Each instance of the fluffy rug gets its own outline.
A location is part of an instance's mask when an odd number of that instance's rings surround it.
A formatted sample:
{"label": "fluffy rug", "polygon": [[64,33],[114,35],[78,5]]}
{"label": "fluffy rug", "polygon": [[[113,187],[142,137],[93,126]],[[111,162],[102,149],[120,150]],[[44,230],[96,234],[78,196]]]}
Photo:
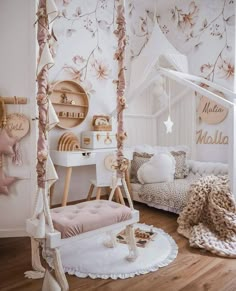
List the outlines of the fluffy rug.
{"label": "fluffy rug", "polygon": [[178,228],[178,232],[189,239],[190,246],[205,249],[220,256],[236,258],[236,205],[233,197],[230,191],[228,177],[224,176],[219,177],[213,176],[208,176],[202,178],[197,182],[192,185],[189,191],[189,200],[186,206],[180,214],[178,221],[179,226]]}
{"label": "fluffy rug", "polygon": [[65,272],[80,277],[86,277],[108,279],[108,278],[117,279],[124,279],[138,275],[144,274],[155,271],[162,267],[166,266],[172,262],[176,257],[178,252],[178,248],[172,237],[160,229],[143,224],[135,224],[139,229],[156,233],[156,235],[152,237],[152,239],[145,248],[142,247],[138,248],[139,252],[139,256],[135,262],[128,262],[125,258],[128,254],[128,246],[123,243],[118,243],[116,248],[106,248],[103,243],[107,237],[104,233],[100,235],[61,247],[60,252],[61,250],[62,261]]}

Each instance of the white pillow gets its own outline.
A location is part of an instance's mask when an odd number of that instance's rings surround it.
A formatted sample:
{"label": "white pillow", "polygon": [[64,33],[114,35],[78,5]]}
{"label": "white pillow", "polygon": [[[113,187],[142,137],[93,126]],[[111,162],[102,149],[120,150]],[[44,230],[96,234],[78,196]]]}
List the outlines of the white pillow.
{"label": "white pillow", "polygon": [[169,153],[158,153],[153,156],[150,160],[142,165],[139,169],[137,173],[137,175],[138,179],[141,184],[150,183],[168,182],[172,182],[174,180],[175,168],[175,160],[173,156]]}

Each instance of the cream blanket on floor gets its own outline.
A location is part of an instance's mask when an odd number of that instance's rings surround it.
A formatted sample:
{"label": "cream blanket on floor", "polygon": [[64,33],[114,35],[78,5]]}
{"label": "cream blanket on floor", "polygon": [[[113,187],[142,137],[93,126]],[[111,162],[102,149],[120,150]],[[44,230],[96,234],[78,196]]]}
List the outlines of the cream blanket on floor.
{"label": "cream blanket on floor", "polygon": [[178,218],[178,232],[189,239],[190,246],[205,249],[220,256],[236,258],[236,205],[229,188],[228,177],[224,176],[219,177],[213,176],[208,176],[200,179],[192,185],[189,191],[189,199],[185,207]]}

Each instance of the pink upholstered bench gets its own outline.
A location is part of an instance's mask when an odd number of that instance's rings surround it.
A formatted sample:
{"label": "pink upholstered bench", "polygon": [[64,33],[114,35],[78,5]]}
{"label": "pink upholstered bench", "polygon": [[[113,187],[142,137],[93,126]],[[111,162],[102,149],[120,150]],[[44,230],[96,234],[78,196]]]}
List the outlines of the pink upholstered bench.
{"label": "pink upholstered bench", "polygon": [[107,226],[124,221],[129,220],[132,216],[131,210],[129,207],[116,203],[112,201],[104,200],[96,200],[80,203],[75,205],[67,206],[51,209],[51,214],[54,227],[61,233],[62,238],[66,238],[78,235],[79,234],[93,230]]}

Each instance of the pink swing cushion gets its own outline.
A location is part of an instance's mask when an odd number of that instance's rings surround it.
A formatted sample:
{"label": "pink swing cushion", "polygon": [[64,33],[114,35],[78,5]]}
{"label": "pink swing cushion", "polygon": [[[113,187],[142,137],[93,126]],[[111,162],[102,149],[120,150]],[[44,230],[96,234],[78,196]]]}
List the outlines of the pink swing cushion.
{"label": "pink swing cushion", "polygon": [[131,219],[132,215],[130,208],[124,205],[119,204],[112,201],[104,200],[92,200],[94,201],[83,202],[75,205],[67,206],[51,209],[51,214],[54,227],[61,233],[62,238],[66,238],[79,235],[79,234],[97,229],[114,224]]}

